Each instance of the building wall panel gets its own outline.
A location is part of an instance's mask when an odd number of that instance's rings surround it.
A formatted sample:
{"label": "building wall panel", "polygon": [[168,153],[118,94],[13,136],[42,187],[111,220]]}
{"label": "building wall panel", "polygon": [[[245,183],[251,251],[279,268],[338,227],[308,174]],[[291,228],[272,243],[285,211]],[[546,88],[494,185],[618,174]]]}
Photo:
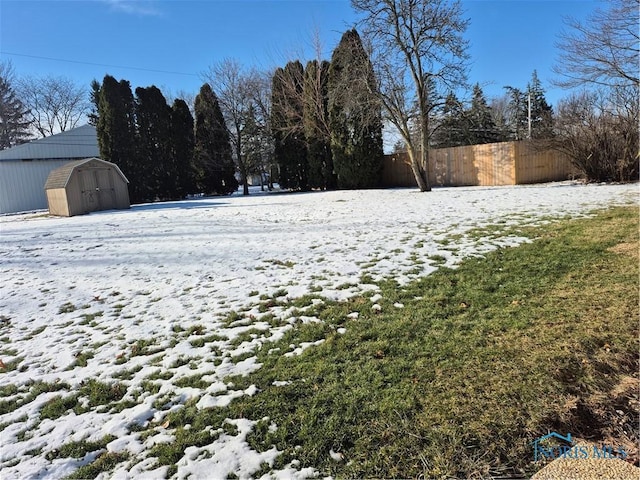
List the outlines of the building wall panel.
{"label": "building wall panel", "polygon": [[50,172],[68,162],[69,159],[53,160],[13,161],[0,161],[0,214],[43,209],[47,209],[47,199],[44,189],[44,185]]}

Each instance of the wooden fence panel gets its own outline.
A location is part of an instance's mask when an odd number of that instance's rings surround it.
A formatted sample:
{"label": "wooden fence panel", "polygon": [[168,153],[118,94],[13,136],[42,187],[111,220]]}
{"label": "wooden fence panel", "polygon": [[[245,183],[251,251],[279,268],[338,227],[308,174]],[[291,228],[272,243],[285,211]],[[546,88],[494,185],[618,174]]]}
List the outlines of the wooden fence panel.
{"label": "wooden fence panel", "polygon": [[417,183],[410,165],[409,155],[406,153],[397,153],[390,155],[385,155],[383,161],[383,166],[381,178],[382,187],[388,188],[395,187],[417,187]]}
{"label": "wooden fence panel", "polygon": [[[484,186],[509,185],[564,180],[572,175],[571,165],[567,158],[558,152],[537,150],[527,142],[506,142],[430,150],[430,178],[433,186]],[[385,156],[383,166],[382,187],[413,187],[417,185],[411,168],[408,153],[398,153]]]}
{"label": "wooden fence panel", "polygon": [[573,169],[569,160],[565,155],[560,152],[549,150],[541,150],[537,149],[528,142],[515,142],[515,157],[516,179],[518,184],[538,183],[542,182],[564,180],[574,175]]}

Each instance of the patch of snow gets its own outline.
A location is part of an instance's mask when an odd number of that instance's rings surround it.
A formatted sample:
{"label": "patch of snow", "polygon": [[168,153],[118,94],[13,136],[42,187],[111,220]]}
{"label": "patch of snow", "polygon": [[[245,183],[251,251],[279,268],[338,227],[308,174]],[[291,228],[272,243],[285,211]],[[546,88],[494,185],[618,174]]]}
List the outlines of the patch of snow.
{"label": "patch of snow", "polygon": [[329,454],[332,460],[337,461],[335,462],[340,462],[344,460],[344,455],[340,452],[334,452],[334,450],[332,449],[330,449]]}
{"label": "patch of snow", "polygon": [[[509,230],[514,226],[544,224],[557,218],[585,216],[597,208],[638,202],[638,185],[582,185],[565,182],[532,186],[439,188],[426,195],[411,189],[321,192],[296,195],[234,196],[132,206],[131,210],[99,212],[67,219],[29,215],[0,216],[0,334],[4,343],[3,363],[17,362],[16,368],[2,372],[2,385],[14,385],[19,391],[7,399],[28,400],[13,411],[1,414],[0,463],[3,478],[62,478],[94,460],[99,453],[91,452],[81,459],[63,458],[48,460],[47,453],[71,441],[97,441],[110,433],[117,437],[106,450],[131,453],[135,461],[117,464],[110,478],[163,478],[168,470],[148,455],[155,444],[174,441],[174,426],[165,425],[167,415],[193,399],[197,408],[223,407],[238,397],[259,394],[255,386],[238,390],[228,383],[228,376],[247,375],[261,368],[255,353],[294,328],[294,308],[277,302],[314,294],[312,305],[372,293],[371,304],[381,300],[378,285],[362,282],[363,275],[375,282],[392,277],[401,286],[436,270],[441,263],[429,259],[438,255],[452,269],[465,258],[530,241]],[[225,476],[230,472],[247,479],[260,470],[262,462],[272,466],[279,451],[254,452],[245,441],[254,424],[249,419],[232,420],[240,432],[236,436],[218,432],[209,446],[186,448],[174,478]],[[116,412],[101,406],[79,414],[69,411],[55,419],[40,419],[40,411],[49,400],[70,396],[88,379],[124,387],[124,401],[135,404]],[[269,474],[269,478],[307,478],[318,473],[295,460]],[[292,351],[268,350],[272,355],[295,356],[325,340],[292,345]],[[29,397],[33,380],[49,383],[56,390]],[[178,387],[175,383],[196,376],[209,384],[206,388]],[[132,425],[152,430],[156,433],[142,441]],[[305,322],[319,321],[302,307],[296,314]],[[486,227],[493,227],[482,239],[471,234]],[[287,291],[270,305],[266,298]],[[346,317],[357,320],[358,311]]]}
{"label": "patch of snow", "polygon": [[325,339],[321,339],[314,342],[303,342],[297,347],[293,346],[294,350],[290,352],[284,354],[285,357],[292,357],[301,355],[304,351],[310,347],[319,345],[324,343]]}
{"label": "patch of snow", "polygon": [[370,301],[373,303],[377,303],[378,302],[383,298],[381,294],[377,293],[370,297]]}
{"label": "patch of snow", "polygon": [[289,381],[273,381],[272,384],[274,386],[285,386],[291,384],[291,382]]}

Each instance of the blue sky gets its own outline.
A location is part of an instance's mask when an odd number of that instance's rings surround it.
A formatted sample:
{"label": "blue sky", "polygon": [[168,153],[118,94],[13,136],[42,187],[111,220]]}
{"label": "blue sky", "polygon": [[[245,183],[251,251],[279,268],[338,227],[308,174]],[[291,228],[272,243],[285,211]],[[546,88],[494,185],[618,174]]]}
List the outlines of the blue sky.
{"label": "blue sky", "polygon": [[[196,93],[202,83],[200,74],[210,66],[226,57],[235,58],[245,65],[266,68],[284,65],[288,59],[297,58],[305,61],[314,57],[312,42],[314,30],[319,32],[328,59],[343,32],[356,24],[357,17],[347,0],[204,0],[73,0],[0,0],[0,60],[11,60],[17,75],[64,75],[81,84],[88,84],[94,78],[101,80],[105,73],[129,80],[133,87],[155,85],[167,93],[175,94],[180,91]],[[502,95],[504,85],[525,88],[535,68],[547,92],[547,100],[554,104],[567,93],[550,85],[553,75],[551,68],[558,56],[554,46],[566,15],[582,19],[603,3],[590,0],[463,0],[463,6],[471,23],[466,36],[471,44],[470,81],[480,83],[488,97]]]}

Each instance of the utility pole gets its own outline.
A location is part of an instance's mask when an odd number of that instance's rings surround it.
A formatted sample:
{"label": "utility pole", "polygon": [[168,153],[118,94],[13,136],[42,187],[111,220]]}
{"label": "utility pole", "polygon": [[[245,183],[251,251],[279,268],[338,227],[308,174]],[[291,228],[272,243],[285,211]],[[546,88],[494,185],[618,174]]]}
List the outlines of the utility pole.
{"label": "utility pole", "polygon": [[531,92],[529,88],[528,95],[528,139],[531,139],[532,130],[531,111]]}

